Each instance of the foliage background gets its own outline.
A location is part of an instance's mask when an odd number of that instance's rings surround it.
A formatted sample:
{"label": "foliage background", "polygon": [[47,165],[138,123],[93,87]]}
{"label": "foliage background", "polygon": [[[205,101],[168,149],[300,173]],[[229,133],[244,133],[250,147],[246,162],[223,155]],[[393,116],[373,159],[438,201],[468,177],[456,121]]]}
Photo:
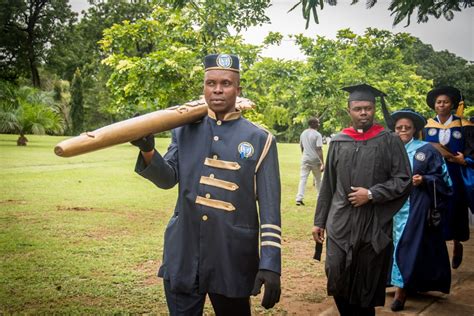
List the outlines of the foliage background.
{"label": "foliage background", "polygon": [[[1,131],[9,133],[20,133],[19,121],[35,117],[21,114],[33,111],[47,113],[56,123],[30,122],[26,125],[42,127],[23,129],[28,133],[68,134],[73,135],[131,117],[134,113],[158,110],[198,98],[202,90],[202,57],[209,53],[222,52],[235,53],[241,57],[243,94],[257,103],[256,110],[244,115],[271,130],[280,141],[295,142],[310,116],[321,117],[323,135],[331,135],[350,123],[346,114],[346,96],[339,88],[356,83],[367,82],[387,93],[387,102],[391,111],[410,106],[429,117],[435,115],[425,104],[425,95],[433,86],[453,85],[461,89],[468,106],[474,101],[474,65],[447,51],[435,52],[432,47],[405,33],[397,33],[369,28],[362,34],[355,34],[349,29],[340,30],[335,40],[322,37],[311,38],[296,34],[290,36],[307,58],[301,62],[261,57],[262,49],[272,45],[276,47],[285,39],[280,33],[270,32],[262,45],[252,45],[244,42],[240,32],[252,26],[269,22],[264,10],[271,4],[270,0],[246,1],[230,0],[173,1],[169,0],[138,1],[90,1],[90,6],[79,18],[71,9],[67,0],[2,0],[0,12],[2,53],[0,57],[1,78],[0,93],[10,97],[0,100],[0,115]],[[33,94],[53,92],[54,102],[44,102],[30,107],[21,100],[23,86],[34,85],[37,90],[28,90]],[[75,96],[70,98],[74,71],[81,74],[81,88],[73,90]],[[29,49],[33,58],[21,54]],[[466,115],[474,115],[472,107],[467,109]],[[73,109],[81,98],[78,112]],[[377,119],[382,122],[382,116],[377,112]]]}

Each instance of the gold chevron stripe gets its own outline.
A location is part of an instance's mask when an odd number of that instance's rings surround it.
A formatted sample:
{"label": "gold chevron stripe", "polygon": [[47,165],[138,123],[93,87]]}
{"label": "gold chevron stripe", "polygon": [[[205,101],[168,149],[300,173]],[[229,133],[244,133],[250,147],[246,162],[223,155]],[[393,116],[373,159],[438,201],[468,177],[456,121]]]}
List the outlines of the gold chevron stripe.
{"label": "gold chevron stripe", "polygon": [[273,246],[281,249],[282,248],[281,244],[271,241],[263,241],[262,243],[261,241],[261,246]]}
{"label": "gold chevron stripe", "polygon": [[264,237],[274,237],[279,239],[280,240],[281,240],[281,236],[280,235],[275,233],[265,232],[264,234],[263,232],[261,236]]}
{"label": "gold chevron stripe", "polygon": [[197,195],[195,203],[214,208],[220,209],[231,212],[231,211],[235,211],[235,207],[230,203],[224,201],[211,199],[205,198]]}
{"label": "gold chevron stripe", "polygon": [[206,158],[204,164],[205,165],[216,168],[224,169],[229,170],[238,170],[242,167],[236,162],[232,162],[221,160],[210,158]]}
{"label": "gold chevron stripe", "polygon": [[200,181],[201,184],[204,184],[212,186],[217,187],[231,191],[236,191],[239,187],[238,185],[232,182],[230,182],[213,178],[205,176],[201,176]]}

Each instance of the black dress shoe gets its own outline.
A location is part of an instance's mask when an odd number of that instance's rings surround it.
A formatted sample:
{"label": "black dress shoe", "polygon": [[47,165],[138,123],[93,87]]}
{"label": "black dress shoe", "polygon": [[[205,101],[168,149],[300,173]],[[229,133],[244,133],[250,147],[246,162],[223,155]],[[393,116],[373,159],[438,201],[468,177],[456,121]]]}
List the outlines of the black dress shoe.
{"label": "black dress shoe", "polygon": [[296,205],[298,206],[302,205],[303,207],[305,205],[302,200],[300,201],[296,201]]}
{"label": "black dress shoe", "polygon": [[456,255],[452,257],[452,268],[455,269],[456,269],[461,265],[463,257],[463,245],[461,244],[459,244],[459,248]]}
{"label": "black dress shoe", "polygon": [[403,301],[403,302],[397,299],[396,299],[392,302],[391,306],[391,310],[394,312],[400,311],[404,309],[405,301]]}

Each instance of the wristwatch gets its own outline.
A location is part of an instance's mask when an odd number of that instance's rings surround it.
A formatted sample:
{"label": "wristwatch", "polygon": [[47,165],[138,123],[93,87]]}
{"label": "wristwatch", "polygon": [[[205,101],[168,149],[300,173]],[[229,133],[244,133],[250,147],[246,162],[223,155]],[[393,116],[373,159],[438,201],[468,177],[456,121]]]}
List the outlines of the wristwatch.
{"label": "wristwatch", "polygon": [[373,200],[372,192],[369,190],[368,191],[368,198],[369,200]]}

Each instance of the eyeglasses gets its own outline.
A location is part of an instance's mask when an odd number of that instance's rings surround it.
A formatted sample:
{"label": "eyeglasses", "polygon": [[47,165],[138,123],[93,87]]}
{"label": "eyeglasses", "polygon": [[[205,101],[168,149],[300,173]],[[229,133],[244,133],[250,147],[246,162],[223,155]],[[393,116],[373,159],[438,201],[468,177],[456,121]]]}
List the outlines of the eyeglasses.
{"label": "eyeglasses", "polygon": [[400,131],[409,131],[413,129],[413,126],[403,125],[398,125],[400,126],[396,126],[395,129],[395,130]]}

